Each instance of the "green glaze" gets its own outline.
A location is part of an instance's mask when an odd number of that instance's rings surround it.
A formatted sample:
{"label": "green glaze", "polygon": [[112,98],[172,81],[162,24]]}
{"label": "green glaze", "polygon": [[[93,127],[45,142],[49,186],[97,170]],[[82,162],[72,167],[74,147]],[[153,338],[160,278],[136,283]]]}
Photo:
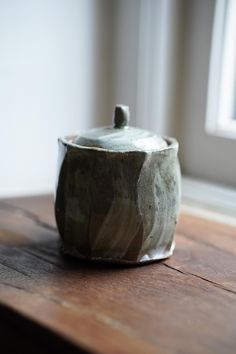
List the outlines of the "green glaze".
{"label": "green glaze", "polygon": [[[63,252],[85,259],[136,264],[166,258],[172,254],[174,246],[174,235],[179,206],[180,194],[180,173],[177,155],[178,145],[175,139],[169,138],[164,139],[158,138],[160,143],[156,149],[151,148],[136,150],[129,149],[126,138],[120,142],[119,149],[112,141],[112,147],[105,138],[104,132],[108,128],[100,128],[100,133],[94,137],[93,130],[82,137],[89,137],[93,144],[89,147],[78,143],[78,136],[59,139],[59,150],[58,175],[55,204],[55,215],[61,239],[61,248]],[[109,128],[122,133],[126,132],[128,119],[126,115],[125,120],[120,119],[115,122],[116,128]],[[104,142],[103,147],[95,145],[98,138]],[[131,136],[136,135],[136,129],[132,128]],[[121,151],[121,146],[127,149]],[[109,148],[105,149],[105,142]],[[156,138],[155,133],[151,135]]]}
{"label": "green glaze", "polygon": [[127,106],[120,105],[116,106],[114,118],[114,125],[105,127],[97,128],[92,129],[84,133],[77,136],[73,141],[73,143],[80,146],[95,147],[107,150],[123,152],[128,151],[153,151],[160,150],[166,148],[167,144],[165,140],[152,132],[142,129],[128,126],[129,120],[129,110]]}

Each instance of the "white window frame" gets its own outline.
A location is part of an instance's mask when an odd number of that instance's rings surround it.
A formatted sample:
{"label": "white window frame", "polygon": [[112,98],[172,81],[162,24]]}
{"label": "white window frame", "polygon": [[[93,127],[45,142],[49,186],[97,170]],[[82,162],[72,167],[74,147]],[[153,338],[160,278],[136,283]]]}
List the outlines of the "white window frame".
{"label": "white window frame", "polygon": [[[236,39],[233,35],[236,31],[236,22],[233,17],[236,12],[236,0],[216,0],[212,39],[208,88],[208,93],[206,117],[206,132],[212,135],[236,139],[236,120],[233,120],[233,116],[232,107],[234,107],[235,97],[236,60]],[[233,33],[230,37],[228,33]]]}

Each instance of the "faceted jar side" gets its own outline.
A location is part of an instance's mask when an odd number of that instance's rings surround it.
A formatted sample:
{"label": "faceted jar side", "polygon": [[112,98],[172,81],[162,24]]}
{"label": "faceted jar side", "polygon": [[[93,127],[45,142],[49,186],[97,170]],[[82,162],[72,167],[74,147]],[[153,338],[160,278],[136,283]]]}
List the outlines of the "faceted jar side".
{"label": "faceted jar side", "polygon": [[140,214],[143,222],[143,235],[144,235],[142,247],[139,254],[139,262],[146,262],[169,257],[173,253],[174,247],[174,237],[177,221],[180,203],[181,191],[181,184],[180,167],[177,154],[178,152],[178,144],[176,140],[172,138],[168,138],[168,148],[159,151],[147,153],[139,179],[138,184],[138,202]]}

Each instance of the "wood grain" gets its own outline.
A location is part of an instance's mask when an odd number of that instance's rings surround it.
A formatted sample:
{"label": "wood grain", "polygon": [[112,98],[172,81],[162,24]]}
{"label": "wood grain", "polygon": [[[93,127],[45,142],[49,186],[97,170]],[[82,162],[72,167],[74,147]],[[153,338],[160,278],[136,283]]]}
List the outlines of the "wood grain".
{"label": "wood grain", "polygon": [[[80,262],[71,258],[62,257],[58,251],[58,237],[54,219],[52,196],[25,198],[0,201],[0,325],[8,323],[9,333],[22,338],[22,345],[30,344],[30,338],[35,338],[32,343],[45,343],[46,352],[59,352],[120,353],[179,353],[183,354],[214,353],[236,353],[236,228],[204,220],[193,216],[181,215],[176,236],[176,250],[173,257],[162,262],[136,267],[113,266]],[[27,336],[29,328],[33,328],[33,335]],[[19,336],[25,327],[24,323],[28,323],[28,329]]]}

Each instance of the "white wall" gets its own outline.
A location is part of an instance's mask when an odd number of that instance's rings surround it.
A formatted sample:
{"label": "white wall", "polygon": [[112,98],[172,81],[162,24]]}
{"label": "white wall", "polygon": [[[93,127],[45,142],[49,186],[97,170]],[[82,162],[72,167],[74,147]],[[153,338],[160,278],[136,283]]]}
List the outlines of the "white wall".
{"label": "white wall", "polygon": [[0,0],[0,162],[0,196],[31,194],[52,191],[54,187],[57,153],[57,137],[63,135],[79,128],[83,129],[106,123],[111,112],[110,103],[110,91],[107,78],[110,73],[109,50],[110,4],[109,0]]}

